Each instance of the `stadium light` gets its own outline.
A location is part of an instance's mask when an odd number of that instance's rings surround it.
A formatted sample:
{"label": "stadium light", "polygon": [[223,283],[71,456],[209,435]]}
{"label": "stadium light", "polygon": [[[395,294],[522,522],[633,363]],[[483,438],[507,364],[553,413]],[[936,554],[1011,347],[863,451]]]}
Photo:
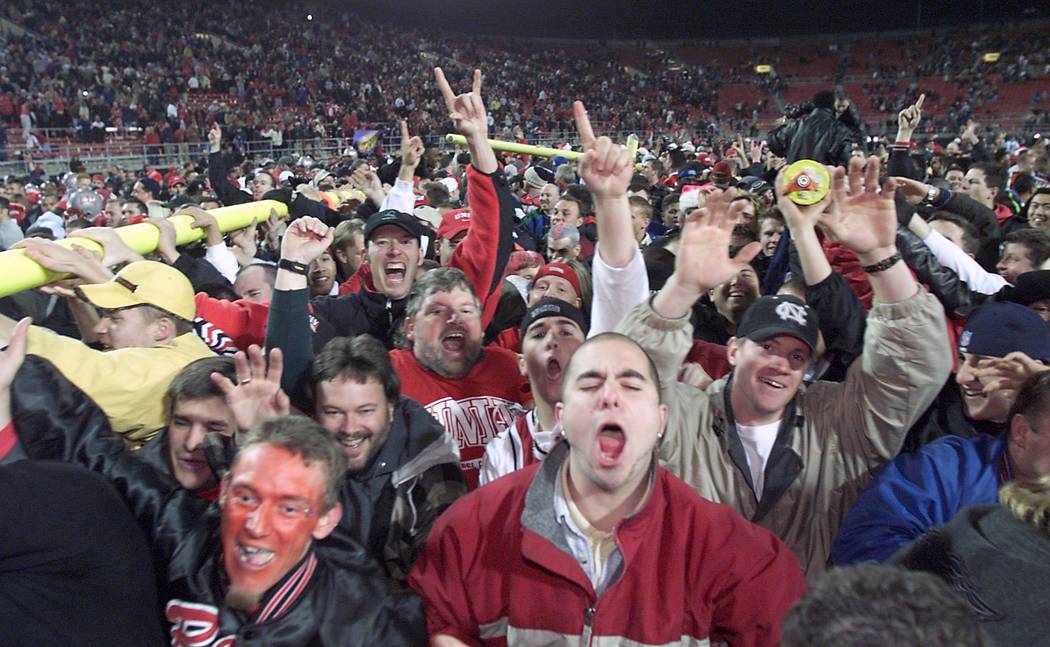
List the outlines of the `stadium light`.
{"label": "stadium light", "polygon": [[988,63],[995,63],[999,61],[1001,56],[1001,52],[987,52],[982,55],[983,62]]}
{"label": "stadium light", "polygon": [[759,64],[754,67],[754,71],[758,74],[768,74],[772,72],[772,66],[767,64]]}
{"label": "stadium light", "polygon": [[308,21],[312,21],[313,19],[313,18],[312,14],[307,14],[306,18]]}

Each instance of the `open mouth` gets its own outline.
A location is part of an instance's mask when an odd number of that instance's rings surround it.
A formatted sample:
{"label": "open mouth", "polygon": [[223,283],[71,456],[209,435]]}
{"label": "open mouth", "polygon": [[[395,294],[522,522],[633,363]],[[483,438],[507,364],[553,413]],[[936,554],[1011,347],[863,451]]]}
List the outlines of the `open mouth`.
{"label": "open mouth", "polygon": [[758,377],[759,381],[763,384],[775,389],[785,389],[786,385],[771,379],[762,377]]}
{"label": "open mouth", "polygon": [[559,361],[554,358],[548,358],[546,365],[546,376],[549,381],[556,381],[560,379],[562,375],[562,367]]}
{"label": "open mouth", "polygon": [[399,283],[404,281],[407,271],[407,267],[405,263],[401,262],[388,263],[384,268],[384,274],[387,280],[392,282]]}
{"label": "open mouth", "polygon": [[986,395],[981,388],[966,387],[962,387],[961,391],[964,398],[973,399],[983,398],[987,396]]}
{"label": "open mouth", "polygon": [[466,336],[464,332],[457,330],[448,333],[441,338],[441,344],[443,349],[450,352],[460,352],[464,350],[466,343]]}
{"label": "open mouth", "polygon": [[344,447],[351,449],[359,449],[371,436],[371,434],[364,433],[362,434],[352,434],[341,435],[338,439],[339,444]]}
{"label": "open mouth", "polygon": [[597,438],[599,453],[599,465],[602,467],[612,467],[618,464],[622,456],[626,441],[622,428],[618,425],[612,423],[603,425],[599,430]]}
{"label": "open mouth", "polygon": [[261,548],[249,546],[242,544],[237,544],[236,549],[236,557],[241,564],[253,569],[259,569],[266,566],[275,559],[276,553],[273,551]]}

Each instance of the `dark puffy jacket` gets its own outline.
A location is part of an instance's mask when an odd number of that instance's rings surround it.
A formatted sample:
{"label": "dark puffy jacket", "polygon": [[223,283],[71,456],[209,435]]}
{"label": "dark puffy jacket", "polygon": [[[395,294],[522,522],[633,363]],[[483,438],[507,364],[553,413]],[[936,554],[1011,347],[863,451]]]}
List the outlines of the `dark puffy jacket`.
{"label": "dark puffy jacket", "polygon": [[272,647],[347,645],[426,645],[426,637],[421,606],[414,594],[390,591],[389,583],[361,546],[339,531],[316,544],[296,567],[264,596],[260,612],[249,618],[227,606],[219,531],[222,512],[217,504],[203,501],[182,488],[172,479],[136,457],[109,428],[108,420],[94,402],[44,360],[29,356],[19,371],[12,389],[13,421],[24,451],[33,459],[55,459],[77,463],[106,476],[122,496],[150,540],[158,580],[171,629],[172,645],[265,645]]}
{"label": "dark puffy jacket", "polygon": [[776,128],[767,135],[769,149],[776,155],[784,157],[790,162],[807,159],[834,166],[847,166],[850,157],[855,136],[852,130],[837,119],[832,111],[824,108],[815,108],[812,112],[803,118]]}

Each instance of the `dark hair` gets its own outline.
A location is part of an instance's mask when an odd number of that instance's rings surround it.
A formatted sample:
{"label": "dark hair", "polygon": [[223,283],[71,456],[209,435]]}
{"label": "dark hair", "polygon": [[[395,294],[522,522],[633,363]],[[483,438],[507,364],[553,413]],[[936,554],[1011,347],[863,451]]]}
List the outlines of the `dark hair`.
{"label": "dark hair", "polygon": [[931,574],[878,564],[864,564],[856,566],[836,568],[816,579],[807,593],[787,613],[782,626],[782,644],[786,647],[880,647],[884,645],[951,645],[955,647],[986,647],[991,645],[970,606],[944,582]]}
{"label": "dark hair", "polygon": [[238,451],[227,477],[236,469],[238,458],[249,448],[255,445],[266,444],[276,445],[301,458],[309,466],[316,464],[321,465],[324,472],[325,482],[324,504],[326,512],[339,501],[339,493],[347,467],[346,459],[343,453],[332,440],[328,433],[316,422],[309,418],[298,416],[285,416],[263,420],[256,424],[241,440]]}
{"label": "dark hair", "polygon": [[1050,186],[1037,188],[1035,191],[1025,204],[1021,213],[1027,220],[1029,213],[1030,205],[1035,197],[1041,195],[1050,195]]}
{"label": "dark hair", "polygon": [[217,372],[235,382],[237,381],[233,358],[213,356],[199,359],[187,365],[177,373],[169,385],[164,397],[164,409],[170,417],[176,403],[186,400],[198,400],[216,397],[223,398],[225,393],[210,379],[212,373]]}
{"label": "dark hair", "polygon": [[589,189],[581,185],[574,184],[568,187],[559,199],[574,202],[578,204],[581,216],[585,216],[593,214],[593,198]]}
{"label": "dark hair", "polygon": [[653,208],[649,201],[639,196],[631,196],[629,199],[629,207],[637,207],[643,210],[646,219],[651,220],[653,215]]}
{"label": "dark hair", "polygon": [[[658,395],[659,401],[663,403],[663,397],[659,374],[655,362],[641,345],[635,340],[620,333],[611,331],[598,334],[587,339],[570,358],[564,370],[564,375],[568,376],[571,372],[574,363],[584,347],[609,340],[617,340],[624,341],[638,348],[646,359],[648,371]],[[570,383],[568,379],[563,379],[563,393]]]}
{"label": "dark hair", "polygon": [[147,176],[142,176],[137,181],[142,184],[144,189],[156,198],[160,194],[161,188],[157,181]]}
{"label": "dark hair", "polygon": [[140,200],[133,198],[126,199],[122,201],[124,205],[129,203],[133,204],[138,205],[139,209],[141,213],[148,213],[148,208],[146,204]]}
{"label": "dark hair", "polygon": [[400,382],[398,374],[393,369],[387,349],[375,338],[367,334],[362,334],[354,337],[337,337],[328,342],[314,359],[310,369],[309,380],[312,391],[322,382],[331,381],[341,376],[360,384],[366,383],[369,378],[374,378],[382,385],[385,398],[389,404],[396,404],[400,395]]}
{"label": "dark hair", "polygon": [[1019,173],[1013,180],[1010,187],[1019,194],[1028,193],[1036,188],[1035,179],[1031,174],[1025,173]]}
{"label": "dark hair", "polygon": [[968,220],[954,213],[945,211],[935,211],[928,222],[943,221],[951,223],[959,227],[963,233],[963,250],[970,254],[976,254],[979,248],[980,242],[978,234],[972,223]]}
{"label": "dark hair", "polygon": [[1013,231],[1003,238],[1003,244],[1015,243],[1025,245],[1027,250],[1027,255],[1032,265],[1037,268],[1050,257],[1050,235],[1038,229],[1025,228]]}
{"label": "dark hair", "polygon": [[1007,176],[1002,167],[997,164],[989,162],[982,162],[971,165],[970,169],[976,169],[982,171],[985,175],[984,183],[987,188],[1001,190],[1005,188]]}
{"label": "dark hair", "polygon": [[1007,420],[1011,420],[1017,415],[1022,415],[1029,419],[1041,418],[1050,413],[1050,369],[1035,374],[1029,377],[1023,382],[1011,407]]}
{"label": "dark hair", "polygon": [[438,182],[429,183],[426,190],[425,195],[427,201],[431,206],[448,204],[451,200],[451,195],[447,187]]}
{"label": "dark hair", "polygon": [[835,96],[834,92],[825,90],[816,93],[813,98],[812,101],[814,108],[821,108],[830,110],[834,110]]}

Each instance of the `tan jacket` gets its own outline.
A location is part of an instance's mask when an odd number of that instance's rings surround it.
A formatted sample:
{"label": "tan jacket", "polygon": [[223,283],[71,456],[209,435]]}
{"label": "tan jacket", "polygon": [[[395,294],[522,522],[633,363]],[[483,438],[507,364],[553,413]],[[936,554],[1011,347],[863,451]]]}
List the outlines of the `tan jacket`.
{"label": "tan jacket", "polygon": [[808,575],[820,574],[825,568],[838,527],[862,488],[870,481],[873,470],[896,456],[911,425],[932,401],[949,375],[953,355],[947,340],[943,308],[929,293],[921,289],[914,297],[896,304],[876,304],[868,315],[863,354],[852,364],[844,383],[819,382],[800,390],[785,414],[790,424],[782,427],[766,467],[763,499],[758,502],[751,485],[747,460],[739,438],[726,413],[726,386],[732,375],[715,382],[703,392],[677,381],[677,375],[693,338],[688,318],[668,319],[655,314],[648,302],[638,305],[616,329],[640,343],[652,357],[660,373],[662,396],[671,411],[659,454],[663,464],[708,499],[731,506],[753,522],[774,532],[795,552]]}

